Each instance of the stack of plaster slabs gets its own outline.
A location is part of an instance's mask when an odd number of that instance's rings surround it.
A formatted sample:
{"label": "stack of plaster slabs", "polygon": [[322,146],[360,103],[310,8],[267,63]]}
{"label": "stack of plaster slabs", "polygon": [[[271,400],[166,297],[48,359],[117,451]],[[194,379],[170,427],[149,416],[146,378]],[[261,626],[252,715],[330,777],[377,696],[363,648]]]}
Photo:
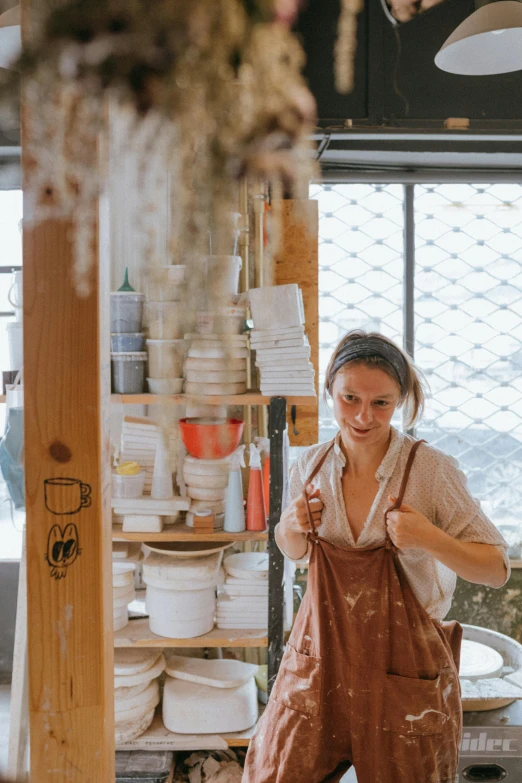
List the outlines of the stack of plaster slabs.
{"label": "stack of plaster slabs", "polygon": [[114,655],[115,718],[116,744],[120,744],[134,739],[147,730],[153,720],[155,709],[160,699],[158,680],[165,668],[165,659],[161,650],[132,648],[115,648]]}
{"label": "stack of plaster slabs", "polygon": [[144,494],[150,494],[159,432],[157,424],[148,417],[136,417],[126,416],[123,421],[121,437],[121,461],[136,461],[145,473]]}
{"label": "stack of plaster slabs", "polygon": [[199,459],[188,454],[183,461],[183,480],[186,486],[188,495],[191,500],[190,510],[185,521],[188,526],[193,527],[193,516],[195,511],[208,509],[215,514],[214,529],[223,529],[226,497],[230,467],[230,458],[212,460],[208,459]]}
{"label": "stack of plaster slabs", "polygon": [[197,637],[209,632],[214,626],[216,603],[216,586],[222,579],[220,566],[222,558],[222,551],[207,556],[179,558],[151,552],[143,562],[143,579],[147,586],[146,595],[146,604],[151,632],[159,636],[182,639]]}
{"label": "stack of plaster slabs", "polygon": [[224,567],[226,574],[225,583],[219,589],[217,608],[217,627],[224,630],[245,628],[252,629],[266,629],[268,625],[268,553],[238,553],[225,558]]}
{"label": "stack of plaster slabs", "polygon": [[240,394],[247,392],[247,335],[238,335],[186,334],[185,339],[190,341],[190,347],[185,361],[184,374],[186,379],[185,386],[185,393],[189,395],[204,396],[231,395]]}
{"label": "stack of plaster slabs", "polygon": [[135,598],[134,578],[135,564],[126,562],[112,562],[113,579],[113,616],[114,632],[123,628],[128,624],[128,604],[132,602]]}
{"label": "stack of plaster slabs", "polygon": [[239,661],[222,659],[208,660],[172,655],[167,658],[166,671],[167,675],[163,698],[163,721],[166,728],[174,733],[187,734],[218,734],[243,731],[253,727],[258,718],[257,688],[254,677],[260,667]]}
{"label": "stack of plaster slabs", "polygon": [[306,396],[315,396],[315,370],[310,360],[311,348],[304,329],[304,310],[301,291],[296,284],[251,289],[249,293],[254,328],[251,333],[251,348],[256,351],[256,365],[260,372],[260,391],[265,396],[285,395]]}

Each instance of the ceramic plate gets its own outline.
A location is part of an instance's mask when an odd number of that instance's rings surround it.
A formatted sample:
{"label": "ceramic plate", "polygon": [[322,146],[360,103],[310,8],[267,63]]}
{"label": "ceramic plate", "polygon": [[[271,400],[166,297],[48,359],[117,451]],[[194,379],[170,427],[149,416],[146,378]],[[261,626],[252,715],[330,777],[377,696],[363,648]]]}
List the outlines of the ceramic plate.
{"label": "ceramic plate", "polygon": [[202,541],[201,542],[181,541],[168,541],[164,542],[144,542],[145,546],[152,551],[157,552],[161,554],[179,557],[195,557],[208,555],[222,551],[231,546],[233,542],[221,544]]}

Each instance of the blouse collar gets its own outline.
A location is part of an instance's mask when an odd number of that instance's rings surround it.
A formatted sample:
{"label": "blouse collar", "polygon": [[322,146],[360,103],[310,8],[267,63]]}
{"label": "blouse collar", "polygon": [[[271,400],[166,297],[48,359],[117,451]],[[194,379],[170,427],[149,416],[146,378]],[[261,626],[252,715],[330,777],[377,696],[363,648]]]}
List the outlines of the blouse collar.
{"label": "blouse collar", "polygon": [[[387,479],[392,475],[397,463],[405,437],[403,433],[399,432],[395,427],[391,426],[391,437],[389,447],[380,464],[374,477],[379,481]],[[334,446],[334,451],[338,464],[344,467],[346,464],[346,458],[341,448],[341,434],[339,430],[335,437]]]}

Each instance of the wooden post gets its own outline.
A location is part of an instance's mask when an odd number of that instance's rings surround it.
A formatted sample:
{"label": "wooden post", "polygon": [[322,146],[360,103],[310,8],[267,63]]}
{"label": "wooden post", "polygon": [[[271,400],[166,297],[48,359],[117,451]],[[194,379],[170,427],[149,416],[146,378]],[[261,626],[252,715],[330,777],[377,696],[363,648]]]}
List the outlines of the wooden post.
{"label": "wooden post", "polygon": [[[41,783],[110,783],[115,780],[114,762],[113,667],[109,420],[109,326],[104,312],[108,307],[106,289],[109,267],[107,256],[100,264],[100,225],[94,225],[93,259],[90,294],[82,299],[77,294],[73,280],[75,226],[68,222],[48,219],[38,225],[25,224],[23,250],[26,523],[29,698],[31,780]],[[39,165],[25,153],[30,128],[29,113],[38,109],[22,102],[22,162],[26,188],[28,167]],[[45,199],[53,200],[53,180],[42,189]],[[93,149],[93,165],[97,165],[98,151]]]}
{"label": "wooden post", "polygon": [[[281,211],[281,240],[279,252],[275,258],[275,284],[279,285],[293,283],[297,283],[302,289],[306,321],[306,330],[311,346],[311,360],[316,370],[316,393],[318,391],[319,356],[318,275],[318,202],[314,200],[284,200],[278,207]],[[299,434],[295,434],[292,419],[292,406],[288,406],[288,417],[290,444],[297,446],[309,446],[318,442],[318,403],[307,406],[298,406],[293,412],[295,416],[295,428]]]}

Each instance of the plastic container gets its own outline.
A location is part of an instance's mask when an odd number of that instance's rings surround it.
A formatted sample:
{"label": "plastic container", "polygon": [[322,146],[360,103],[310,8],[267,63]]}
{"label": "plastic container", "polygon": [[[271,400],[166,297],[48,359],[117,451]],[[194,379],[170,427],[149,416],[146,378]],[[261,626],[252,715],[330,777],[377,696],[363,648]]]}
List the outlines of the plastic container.
{"label": "plastic container", "polygon": [[163,340],[147,339],[146,343],[149,357],[149,376],[153,379],[167,379],[178,378],[183,375],[183,364],[186,346],[186,340]]}
{"label": "plastic container", "polygon": [[7,299],[15,311],[16,320],[21,321],[23,309],[23,287],[22,285],[23,271],[14,271],[12,274],[12,282],[8,292]]}
{"label": "plastic container", "polygon": [[135,333],[115,333],[111,334],[111,352],[141,352],[144,348],[144,333],[140,332]]}
{"label": "plastic container", "polygon": [[144,392],[145,370],[147,356],[147,352],[131,352],[129,353],[111,353],[112,375],[112,382],[113,392],[117,394],[139,394]]}
{"label": "plastic container", "polygon": [[224,297],[229,298],[238,294],[239,278],[242,262],[241,256],[233,255],[210,255],[205,258],[207,277],[207,281],[212,283],[212,291],[218,297]]}
{"label": "plastic container", "polygon": [[148,327],[148,332],[151,339],[157,339],[166,340],[183,338],[186,321],[186,315],[180,303],[168,301],[152,301],[145,304],[145,316]]}
{"label": "plastic container", "polygon": [[9,355],[10,371],[17,371],[21,369],[23,365],[23,326],[22,321],[14,321],[7,324],[9,351]]}
{"label": "plastic container", "polygon": [[110,318],[111,322],[111,333],[140,333],[142,325],[144,294],[133,292],[113,292],[111,295],[111,314]]}
{"label": "plastic container", "polygon": [[177,394],[182,393],[183,389],[184,378],[147,378],[147,380],[150,394]]}
{"label": "plastic container", "polygon": [[166,283],[166,284],[149,281],[146,284],[147,301],[164,302],[180,302],[184,299],[185,287],[174,283]]}
{"label": "plastic container", "polygon": [[238,306],[229,306],[220,308],[215,311],[199,311],[197,314],[196,329],[199,334],[213,334],[240,335],[243,330],[246,317],[246,309]]}
{"label": "plastic container", "polygon": [[138,498],[143,495],[145,480],[145,472],[141,471],[134,475],[120,475],[114,472],[112,474],[112,498],[125,498],[129,499]]}
{"label": "plastic container", "polygon": [[219,459],[229,456],[237,449],[243,433],[244,422],[236,419],[229,419],[224,423],[196,423],[185,418],[179,421],[180,432],[183,443],[191,455],[200,459]]}

